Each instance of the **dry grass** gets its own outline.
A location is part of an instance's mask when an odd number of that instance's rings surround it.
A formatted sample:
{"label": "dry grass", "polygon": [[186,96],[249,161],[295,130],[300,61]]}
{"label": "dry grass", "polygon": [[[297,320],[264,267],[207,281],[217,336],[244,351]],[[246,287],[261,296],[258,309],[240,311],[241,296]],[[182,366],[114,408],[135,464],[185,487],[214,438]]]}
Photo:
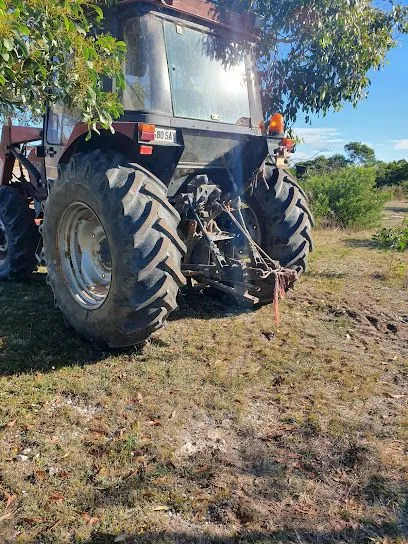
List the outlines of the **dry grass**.
{"label": "dry grass", "polygon": [[[271,307],[244,313],[220,306],[217,300],[183,294],[179,314],[141,350],[118,354],[103,353],[65,328],[61,315],[55,309],[42,272],[29,284],[0,285],[0,468],[0,543],[88,544],[110,543],[121,534],[124,542],[163,543],[349,543],[367,542],[383,544],[408,542],[408,408],[408,256],[374,249],[370,233],[316,232],[316,248],[310,271],[296,291],[281,305],[282,323],[276,330]],[[408,211],[408,204],[398,203],[388,209],[387,221]]]}

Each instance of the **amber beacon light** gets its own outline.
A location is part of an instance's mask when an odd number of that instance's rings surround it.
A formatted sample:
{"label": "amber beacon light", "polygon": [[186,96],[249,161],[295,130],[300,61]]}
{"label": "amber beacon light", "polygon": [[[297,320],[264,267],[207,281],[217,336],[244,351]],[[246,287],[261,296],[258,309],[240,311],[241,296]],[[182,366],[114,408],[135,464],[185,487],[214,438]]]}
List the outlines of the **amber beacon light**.
{"label": "amber beacon light", "polygon": [[282,114],[280,113],[275,113],[271,118],[269,122],[269,128],[268,132],[269,136],[283,137],[284,133],[284,118]]}

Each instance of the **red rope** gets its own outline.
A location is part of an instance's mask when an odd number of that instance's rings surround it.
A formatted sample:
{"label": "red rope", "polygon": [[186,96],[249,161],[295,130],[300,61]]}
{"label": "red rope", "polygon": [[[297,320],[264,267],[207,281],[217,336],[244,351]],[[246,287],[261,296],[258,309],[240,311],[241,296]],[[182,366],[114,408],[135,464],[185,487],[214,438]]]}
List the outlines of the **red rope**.
{"label": "red rope", "polygon": [[274,302],[273,300],[274,308],[274,319],[277,326],[279,326],[281,321],[280,317],[279,304],[279,300],[285,298],[285,280],[284,276],[277,271],[274,275],[275,275],[274,291]]}

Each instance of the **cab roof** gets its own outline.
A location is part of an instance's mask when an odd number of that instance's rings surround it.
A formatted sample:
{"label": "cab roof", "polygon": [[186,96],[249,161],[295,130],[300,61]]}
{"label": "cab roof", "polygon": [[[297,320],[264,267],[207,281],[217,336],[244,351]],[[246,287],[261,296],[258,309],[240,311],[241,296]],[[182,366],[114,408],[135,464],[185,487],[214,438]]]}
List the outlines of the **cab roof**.
{"label": "cab roof", "polygon": [[220,27],[232,30],[236,33],[241,34],[242,37],[253,41],[259,39],[260,33],[260,29],[258,24],[259,20],[255,14],[249,12],[245,12],[241,14],[227,9],[221,9],[212,2],[205,0],[121,0],[119,5],[129,5],[139,3],[146,3],[158,8],[164,8],[167,10],[176,12],[184,16]]}

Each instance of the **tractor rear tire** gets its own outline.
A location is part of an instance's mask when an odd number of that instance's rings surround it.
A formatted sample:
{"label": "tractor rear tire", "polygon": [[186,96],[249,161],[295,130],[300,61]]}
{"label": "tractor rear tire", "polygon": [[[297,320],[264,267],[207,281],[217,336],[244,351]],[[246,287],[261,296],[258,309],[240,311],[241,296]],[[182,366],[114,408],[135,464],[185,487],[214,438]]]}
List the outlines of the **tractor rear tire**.
{"label": "tractor rear tire", "polygon": [[61,310],[67,322],[83,336],[111,348],[120,348],[143,343],[151,334],[162,326],[170,313],[177,308],[177,293],[185,281],[181,271],[181,260],[186,248],[177,233],[180,216],[168,202],[166,186],[149,172],[137,164],[129,164],[122,155],[112,151],[96,150],[91,152],[75,154],[67,164],[61,165],[57,181],[53,184],[46,204],[43,233],[45,258],[48,269],[49,282],[54,292],[56,304]]}
{"label": "tractor rear tire", "polygon": [[2,186],[0,189],[0,280],[12,280],[19,281],[29,278],[37,265],[35,254],[39,240],[39,232],[34,220],[35,216],[34,211],[29,208],[27,200],[14,188],[7,186]]}
{"label": "tractor rear tire", "polygon": [[[312,233],[314,222],[306,194],[291,175],[286,171],[267,164],[265,168],[265,182],[259,180],[258,185],[251,195],[246,196],[245,200],[257,218],[260,231],[260,246],[272,259],[278,261],[282,267],[288,268],[296,271],[298,279],[306,271],[309,253],[313,250]],[[266,289],[269,294],[262,293],[261,301],[270,302],[270,290]],[[286,286],[292,287],[293,283]]]}

